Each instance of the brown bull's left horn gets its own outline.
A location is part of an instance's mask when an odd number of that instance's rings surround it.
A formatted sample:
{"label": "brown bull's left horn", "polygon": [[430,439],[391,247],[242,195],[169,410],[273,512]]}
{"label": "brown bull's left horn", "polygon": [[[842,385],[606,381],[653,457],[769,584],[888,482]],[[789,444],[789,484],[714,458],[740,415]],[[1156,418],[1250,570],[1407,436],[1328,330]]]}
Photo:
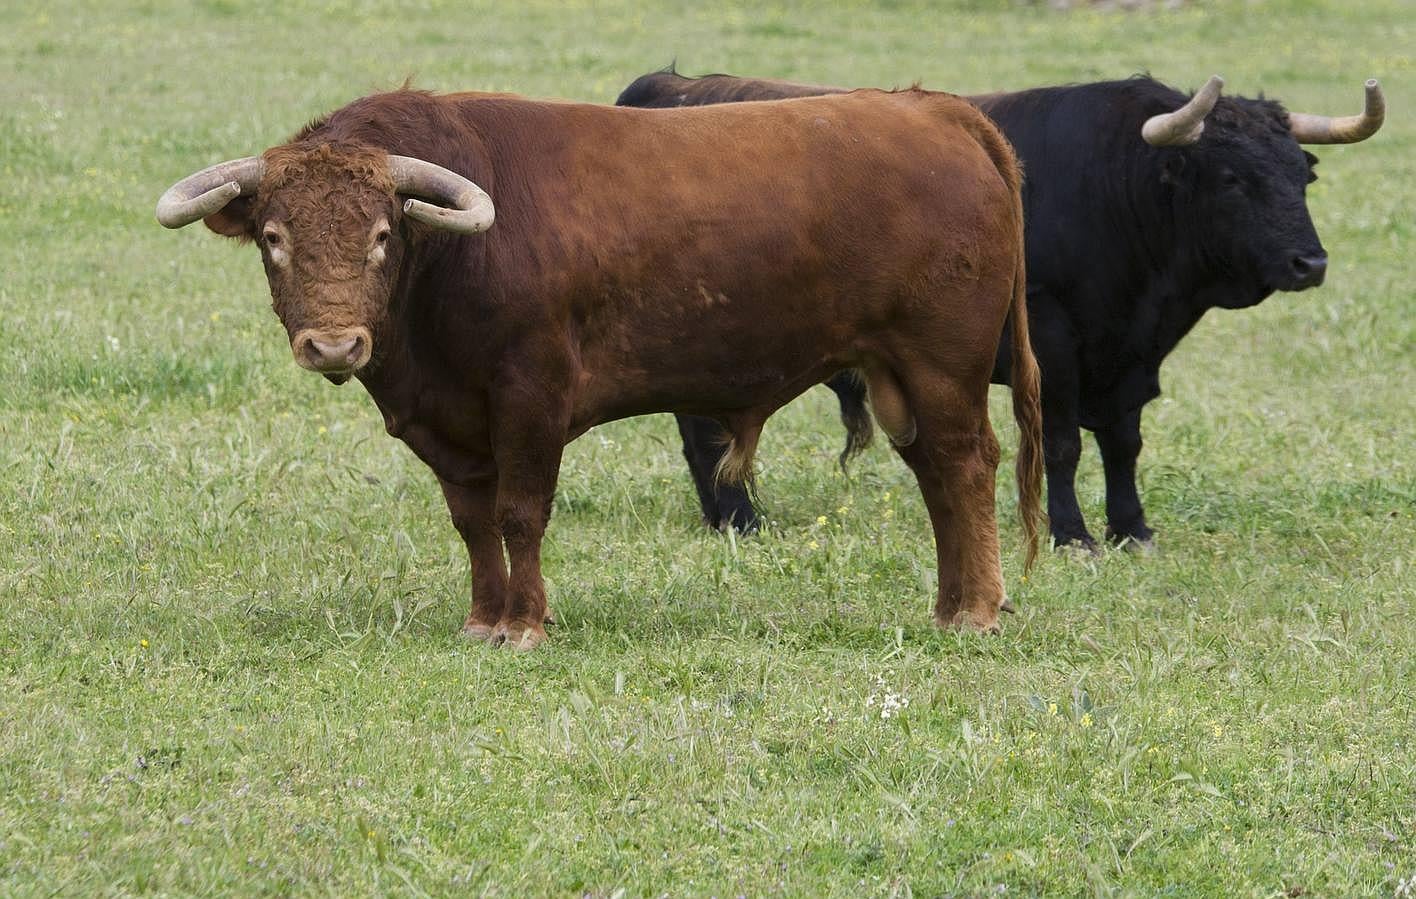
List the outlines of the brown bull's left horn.
{"label": "brown bull's left horn", "polygon": [[443,205],[436,205],[410,198],[404,202],[404,213],[414,219],[433,227],[461,234],[473,234],[485,231],[494,223],[495,211],[491,198],[473,182],[448,169],[420,159],[389,154],[388,161],[397,192],[424,197]]}
{"label": "brown bull's left horn", "polygon": [[1214,107],[1220,96],[1224,81],[1219,75],[1213,75],[1206,83],[1184,106],[1173,112],[1152,116],[1142,126],[1142,137],[1149,144],[1160,147],[1167,146],[1181,146],[1193,144],[1199,140],[1204,128],[1204,119]]}
{"label": "brown bull's left horn", "polygon": [[1376,78],[1365,81],[1365,108],[1363,114],[1336,118],[1302,113],[1290,113],[1290,130],[1297,142],[1307,144],[1342,144],[1360,142],[1374,135],[1384,123],[1385,109],[1384,96]]}
{"label": "brown bull's left horn", "polygon": [[219,211],[238,195],[255,193],[264,171],[264,160],[259,157],[247,157],[216,164],[186,177],[169,188],[158,201],[156,215],[159,222],[167,228],[179,228]]}

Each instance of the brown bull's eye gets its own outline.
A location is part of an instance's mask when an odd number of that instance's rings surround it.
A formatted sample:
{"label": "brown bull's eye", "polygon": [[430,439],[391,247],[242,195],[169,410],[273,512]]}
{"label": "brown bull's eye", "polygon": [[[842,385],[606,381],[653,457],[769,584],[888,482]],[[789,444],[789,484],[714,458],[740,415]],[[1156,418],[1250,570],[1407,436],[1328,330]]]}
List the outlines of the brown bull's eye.
{"label": "brown bull's eye", "polygon": [[381,230],[376,237],[376,242],[381,245],[385,244],[388,240],[390,236],[390,232],[387,230]]}
{"label": "brown bull's eye", "polygon": [[265,242],[268,247],[276,247],[280,245],[281,241],[280,235],[275,232],[267,232],[262,236]]}

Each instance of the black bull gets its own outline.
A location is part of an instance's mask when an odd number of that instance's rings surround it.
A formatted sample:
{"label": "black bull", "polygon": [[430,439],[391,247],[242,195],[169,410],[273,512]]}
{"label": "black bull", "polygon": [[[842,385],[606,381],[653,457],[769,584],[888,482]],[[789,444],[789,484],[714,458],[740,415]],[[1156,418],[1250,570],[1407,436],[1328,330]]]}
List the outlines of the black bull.
{"label": "black bull", "polygon": [[[1074,484],[1081,448],[1080,427],[1092,431],[1101,453],[1106,483],[1107,538],[1117,543],[1148,547],[1152,540],[1135,484],[1136,461],[1142,446],[1141,409],[1159,394],[1159,364],[1210,308],[1242,308],[1256,304],[1275,291],[1300,291],[1323,283],[1327,260],[1306,206],[1305,190],[1317,161],[1299,143],[1350,143],[1370,136],[1382,124],[1382,97],[1376,82],[1368,82],[1366,113],[1341,119],[1289,113],[1276,101],[1219,96],[1219,78],[1193,99],[1147,76],[1125,80],[969,97],[1002,128],[1023,162],[1029,309],[1032,342],[1041,367],[1045,458],[1051,533],[1057,545],[1096,546],[1079,508]],[[838,92],[842,89],[717,75],[689,79],[670,70],[642,75],[618,97],[619,106],[664,107],[785,98]],[[759,521],[744,484],[714,482],[714,472],[725,445],[724,431],[715,420],[678,415],[678,423],[706,522],[715,527],[755,528]],[[871,439],[863,387],[848,371],[826,382],[837,395],[849,436],[842,464]],[[1004,333],[992,378],[995,383],[1009,383],[1009,337]],[[1187,123],[1163,122],[1188,111],[1199,117]]]}

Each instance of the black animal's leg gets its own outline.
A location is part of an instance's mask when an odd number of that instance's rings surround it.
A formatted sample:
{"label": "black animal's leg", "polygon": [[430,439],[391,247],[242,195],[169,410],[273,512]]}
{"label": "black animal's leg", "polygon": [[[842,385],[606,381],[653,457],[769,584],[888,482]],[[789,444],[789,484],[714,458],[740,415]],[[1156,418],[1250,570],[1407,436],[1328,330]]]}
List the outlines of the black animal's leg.
{"label": "black animal's leg", "polygon": [[[1047,508],[1051,535],[1057,547],[1076,545],[1094,551],[1097,544],[1087,530],[1075,493],[1075,475],[1080,456],[1081,444],[1078,404],[1080,395],[1078,346],[1079,340],[1059,302],[1048,292],[1029,290],[1028,301],[1032,346],[1040,367],[1044,465],[1047,484]],[[992,377],[994,383],[1011,383],[1010,326],[1005,326]]]}
{"label": "black animal's leg", "polygon": [[[1097,545],[1086,527],[1075,492],[1075,474],[1080,457],[1081,443],[1078,408],[1079,382],[1075,340],[1064,320],[1055,313],[1054,304],[1044,295],[1036,298],[1029,296],[1029,309],[1033,319],[1033,346],[1040,366],[1044,464],[1047,484],[1047,509],[1051,534],[1057,548],[1074,545],[1094,551]],[[1008,354],[1001,349],[994,378],[996,382],[1009,360]],[[1006,335],[1002,346],[1007,347]]]}
{"label": "black animal's leg", "polygon": [[735,527],[746,534],[758,530],[760,520],[744,485],[716,482],[715,473],[717,466],[727,450],[730,438],[728,433],[717,420],[697,416],[675,415],[683,445],[683,451],[698,494],[705,524],[716,529]]}
{"label": "black animal's leg", "polygon": [[1107,538],[1111,542],[1144,549],[1152,546],[1153,531],[1146,524],[1135,481],[1136,462],[1142,447],[1141,423],[1141,410],[1139,406],[1114,423],[1096,430],[1094,435],[1102,457],[1106,480]]}
{"label": "black animal's leg", "polygon": [[1089,550],[1096,550],[1095,540],[1087,531],[1075,492],[1075,475],[1080,456],[1081,443],[1079,427],[1075,420],[1057,421],[1056,416],[1050,419],[1044,411],[1044,454],[1048,493],[1048,512],[1050,528],[1055,544],[1059,547],[1078,545]]}

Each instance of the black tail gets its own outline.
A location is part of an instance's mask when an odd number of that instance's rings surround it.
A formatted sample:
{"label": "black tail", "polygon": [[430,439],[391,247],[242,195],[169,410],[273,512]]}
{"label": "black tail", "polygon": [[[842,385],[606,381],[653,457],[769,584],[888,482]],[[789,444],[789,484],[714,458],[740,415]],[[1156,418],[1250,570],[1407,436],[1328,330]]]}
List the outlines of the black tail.
{"label": "black tail", "polygon": [[869,446],[873,438],[873,422],[866,405],[866,386],[856,370],[846,370],[836,374],[825,383],[838,396],[841,420],[847,431],[847,440],[839,459],[840,466],[844,472],[850,461]]}

